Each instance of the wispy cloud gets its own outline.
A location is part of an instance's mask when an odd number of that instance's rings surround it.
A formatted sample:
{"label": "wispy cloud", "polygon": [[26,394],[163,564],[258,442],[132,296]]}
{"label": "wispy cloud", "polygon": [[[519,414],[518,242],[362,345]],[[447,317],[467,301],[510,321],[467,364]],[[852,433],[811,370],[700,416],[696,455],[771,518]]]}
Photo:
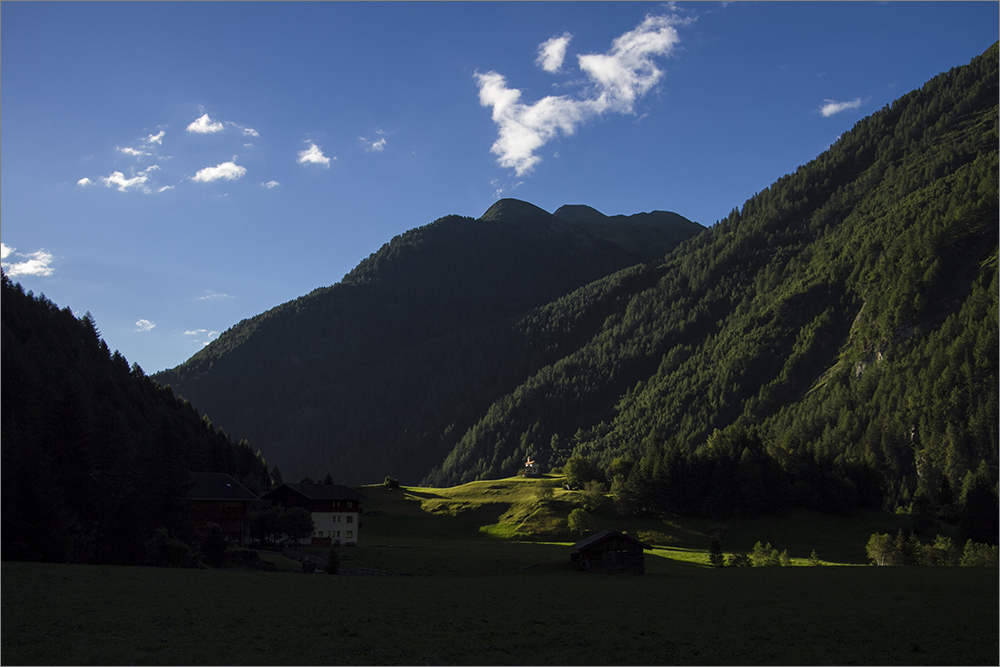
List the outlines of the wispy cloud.
{"label": "wispy cloud", "polygon": [[[147,185],[151,172],[160,168],[156,165],[152,165],[146,169],[127,177],[121,171],[114,171],[110,176],[100,178],[106,187],[116,186],[119,192],[126,192],[133,189],[144,192],[151,191]],[[82,184],[79,180],[77,184]]]}
{"label": "wispy cloud", "polygon": [[234,161],[228,161],[213,167],[207,167],[198,171],[192,179],[197,182],[207,183],[219,180],[237,180],[246,174],[246,168],[236,164]]}
{"label": "wispy cloud", "polygon": [[862,104],[861,98],[855,98],[854,100],[841,102],[829,99],[825,99],[823,105],[819,108],[820,112],[823,117],[828,117],[845,111],[858,109]]}
{"label": "wispy cloud", "polygon": [[199,134],[209,134],[219,132],[225,129],[223,123],[217,121],[213,121],[207,113],[206,113],[188,125],[186,131]]}
{"label": "wispy cloud", "polygon": [[376,141],[372,141],[364,137],[359,137],[359,141],[365,145],[368,152],[381,152],[385,149],[387,142],[384,136]]}
{"label": "wispy cloud", "polygon": [[139,157],[148,156],[152,153],[138,149],[127,147],[124,148],[116,146],[116,150],[126,155],[134,157]]}
{"label": "wispy cloud", "polygon": [[85,177],[78,180],[77,185],[81,187],[87,187],[95,184],[87,177]]}
{"label": "wispy cloud", "polygon": [[202,346],[206,346],[213,340],[218,337],[219,333],[218,331],[212,331],[205,329],[197,329],[193,330],[186,330],[183,335],[195,337],[198,339],[205,338],[205,340],[199,340]]}
{"label": "wispy cloud", "polygon": [[280,184],[277,180],[272,180],[267,182],[261,183],[261,187],[268,189],[272,189],[279,186]]}
{"label": "wispy cloud", "polygon": [[135,331],[140,332],[147,332],[151,330],[156,327],[156,324],[146,319],[141,319],[135,322]]}
{"label": "wispy cloud", "polygon": [[312,142],[309,142],[309,147],[299,152],[297,162],[300,164],[317,164],[329,168],[331,160],[335,160],[336,157],[332,158],[325,156],[321,148]]}
{"label": "wispy cloud", "polygon": [[561,68],[566,54],[567,48],[572,36],[567,32],[560,36],[551,38],[539,45],[538,52],[538,56],[534,63],[547,72],[554,73],[558,72]]}
{"label": "wispy cloud", "polygon": [[229,299],[235,298],[236,297],[223,293],[217,293],[213,291],[208,290],[205,295],[197,298],[200,300]]}
{"label": "wispy cloud", "polygon": [[[498,128],[498,138],[491,148],[502,168],[513,168],[518,177],[530,172],[541,159],[534,153],[559,134],[571,136],[577,127],[591,118],[607,113],[632,114],[636,102],[659,82],[664,73],[656,66],[656,58],[669,55],[681,41],[675,27],[693,21],[674,15],[650,15],[633,30],[617,37],[606,54],[577,55],[579,67],[587,77],[587,87],[580,96],[547,96],[530,105],[521,101],[521,90],[507,87],[505,77],[497,72],[475,73],[481,106],[492,108],[492,117]],[[554,40],[566,40],[560,44],[551,40],[540,47],[539,64],[554,66],[561,48],[563,58],[569,37],[565,35]],[[544,58],[547,50],[551,58]]]}
{"label": "wispy cloud", "polygon": [[145,142],[150,145],[154,144],[161,145],[166,132],[162,130],[160,132],[154,135],[150,135],[146,138]]}
{"label": "wispy cloud", "polygon": [[[0,243],[0,259],[4,270],[9,277],[26,276],[24,275],[45,276],[53,275],[54,270],[51,264],[54,258],[52,254],[47,252],[43,249],[30,253],[18,253],[15,248]],[[20,261],[12,262],[5,261],[10,257],[24,258]]]}

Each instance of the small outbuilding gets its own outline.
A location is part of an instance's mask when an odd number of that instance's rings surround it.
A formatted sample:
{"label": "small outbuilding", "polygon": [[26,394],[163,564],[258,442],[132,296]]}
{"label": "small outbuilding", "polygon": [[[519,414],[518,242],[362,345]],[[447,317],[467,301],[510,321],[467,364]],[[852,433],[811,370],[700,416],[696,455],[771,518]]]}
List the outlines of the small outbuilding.
{"label": "small outbuilding", "polygon": [[644,551],[653,547],[636,539],[618,532],[609,530],[603,530],[574,544],[571,559],[578,569],[589,572],[606,573],[645,574]]}

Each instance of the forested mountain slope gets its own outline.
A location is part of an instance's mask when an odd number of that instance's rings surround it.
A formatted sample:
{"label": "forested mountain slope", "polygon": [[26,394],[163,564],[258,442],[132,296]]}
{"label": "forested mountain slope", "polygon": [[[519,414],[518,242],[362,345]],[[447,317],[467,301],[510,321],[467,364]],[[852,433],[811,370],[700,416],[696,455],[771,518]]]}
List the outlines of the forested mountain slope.
{"label": "forested mountain slope", "polygon": [[[997,462],[998,53],[996,44],[970,64],[941,75],[860,122],[818,158],[774,183],[714,226],[649,267],[612,276],[521,319],[523,331],[561,329],[588,340],[495,402],[426,481],[438,486],[511,473],[530,455],[544,466],[563,464],[572,453],[588,455],[608,473],[617,500],[632,511],[728,512],[773,509],[789,503],[823,508],[949,506],[976,485],[992,490],[995,533]],[[636,289],[622,296],[620,282],[634,281]],[[600,323],[586,332],[575,323]]]}
{"label": "forested mountain slope", "polygon": [[236,443],[185,402],[144,375],[137,365],[131,367],[118,352],[110,353],[89,313],[80,319],[45,298],[26,294],[4,274],[2,278],[2,450],[2,559],[136,564],[144,561],[144,542],[159,528],[166,528],[173,537],[189,537],[185,501],[189,471],[228,473],[259,494],[269,485],[268,466],[245,442]]}
{"label": "forested mountain slope", "polygon": [[[530,345],[507,339],[500,347],[492,342],[494,328],[512,318],[550,302],[594,280],[666,252],[704,228],[677,215],[664,213],[613,218],[582,224],[550,214],[524,201],[499,200],[479,219],[450,216],[397,236],[338,282],[237,324],[181,366],[154,376],[235,434],[248,438],[292,479],[331,472],[339,482],[377,482],[390,473],[415,482],[438,464],[485,408],[543,365],[559,358],[553,350],[542,356],[532,354]],[[629,227],[617,239],[614,232],[617,227]]]}

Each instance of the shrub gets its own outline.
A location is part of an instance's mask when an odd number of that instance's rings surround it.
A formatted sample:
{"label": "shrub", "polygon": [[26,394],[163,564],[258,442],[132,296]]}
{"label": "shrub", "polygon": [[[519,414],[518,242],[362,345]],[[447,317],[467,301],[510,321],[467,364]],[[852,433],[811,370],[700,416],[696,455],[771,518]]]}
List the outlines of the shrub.
{"label": "shrub", "polygon": [[594,520],[591,514],[582,508],[576,508],[570,512],[568,519],[568,526],[571,531],[582,535],[593,530],[594,526]]}
{"label": "shrub", "polygon": [[199,552],[185,543],[169,536],[169,531],[165,528],[157,528],[150,539],[145,542],[146,557],[145,564],[157,567],[175,567],[192,568],[197,567]]}
{"label": "shrub", "polygon": [[726,564],[727,567],[751,567],[752,563],[750,557],[746,554],[741,554],[735,553],[730,555]]}
{"label": "shrub", "polygon": [[399,482],[396,478],[390,476],[386,476],[383,483],[386,488],[392,490],[400,487]]}

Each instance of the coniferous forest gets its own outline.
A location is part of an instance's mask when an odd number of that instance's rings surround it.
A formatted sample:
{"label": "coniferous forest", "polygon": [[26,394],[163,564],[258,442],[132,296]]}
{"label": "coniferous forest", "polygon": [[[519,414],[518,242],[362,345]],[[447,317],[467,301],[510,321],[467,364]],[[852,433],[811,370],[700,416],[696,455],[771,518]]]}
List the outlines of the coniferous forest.
{"label": "coniferous forest", "polygon": [[[91,317],[78,318],[3,278],[3,557],[113,561],[139,558],[119,545],[137,543],[121,526],[180,527],[177,490],[189,469],[226,471],[258,490],[274,476],[257,449],[289,479],[330,474],[339,484],[373,483],[391,474],[405,484],[446,485],[512,475],[531,457],[546,471],[559,466],[606,484],[621,512],[634,515],[733,516],[806,508],[836,513],[864,509],[902,511],[956,523],[965,538],[997,544],[998,252],[1000,226],[997,44],[969,64],[940,75],[861,121],[816,159],[779,179],[708,229],[665,212],[609,217],[582,205],[566,206],[550,214],[522,201],[500,200],[479,219],[450,216],[396,237],[338,282],[235,325],[182,365],[149,378],[104,344]],[[133,503],[140,493],[157,502]]]}
{"label": "coniferous forest", "polygon": [[43,296],[33,295],[2,275],[2,500],[3,560],[140,564],[146,556],[143,544],[159,527],[182,539],[190,529],[184,500],[190,471],[227,472],[249,488],[262,493],[269,483],[267,463],[244,441],[236,442],[185,401],[147,377],[139,366],[110,351],[89,313],[78,319],[69,308],[60,309]]}

